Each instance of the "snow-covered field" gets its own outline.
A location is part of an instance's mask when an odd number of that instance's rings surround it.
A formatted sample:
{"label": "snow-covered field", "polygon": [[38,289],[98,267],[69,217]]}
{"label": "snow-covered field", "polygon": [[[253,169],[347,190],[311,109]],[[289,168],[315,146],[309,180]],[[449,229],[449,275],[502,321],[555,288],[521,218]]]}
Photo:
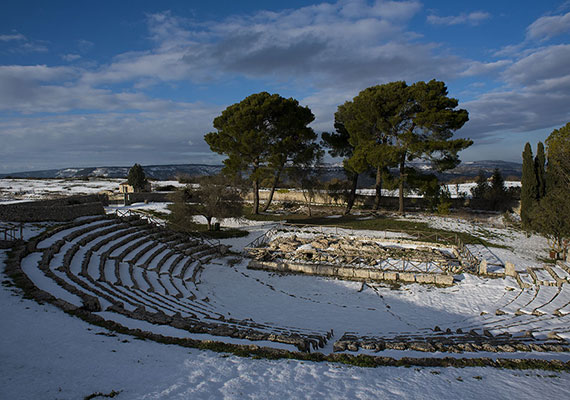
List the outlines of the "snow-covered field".
{"label": "snow-covered field", "polygon": [[[337,364],[287,360],[275,361],[244,358],[139,340],[129,336],[115,334],[72,317],[55,307],[24,299],[20,290],[12,286],[0,267],[0,320],[3,324],[0,339],[0,397],[12,399],[52,398],[65,399],[81,398],[97,392],[108,394],[116,390],[118,399],[215,398],[467,398],[563,398],[567,396],[570,372],[514,371],[487,368],[360,368]],[[535,284],[523,290],[513,278],[495,279],[461,273],[455,286],[444,288],[415,284],[403,285],[398,289],[385,285],[298,275],[285,275],[247,269],[248,259],[231,256],[212,260],[203,268],[193,290],[203,312],[241,320],[251,320],[269,327],[289,327],[304,332],[334,332],[334,336],[321,351],[330,354],[334,342],[348,332],[360,336],[391,338],[400,335],[431,335],[435,327],[489,332],[494,335],[506,332],[516,337],[531,330],[537,339],[544,339],[551,333],[570,340],[570,291],[567,282],[558,287]],[[521,274],[528,267],[541,267],[547,244],[543,238],[524,234],[505,225],[500,217],[480,222],[422,215],[409,217],[449,230],[468,232],[509,248],[471,246],[472,251],[496,269],[511,261]],[[36,284],[59,297],[80,305],[80,299],[50,281],[37,267],[37,251],[24,259],[23,270]],[[222,221],[224,226],[242,227],[250,232],[248,237],[224,239],[223,243],[239,253],[251,241],[271,228],[272,224],[236,219]],[[184,313],[183,302],[169,295],[169,288],[177,282],[166,280],[160,270],[152,274],[152,284],[163,285],[159,295],[166,300],[163,311],[168,314],[174,305]],[[465,353],[460,356],[524,357],[569,360],[569,353],[517,353]],[[132,283],[139,275],[122,275],[124,283],[108,277],[124,294],[143,299],[141,291],[132,289]],[[442,357],[450,354],[386,350],[372,354],[396,357]],[[136,204],[130,208],[165,211],[166,203]],[[71,245],[67,243],[53,258],[54,273],[66,277],[55,268]],[[44,229],[36,224],[26,224],[26,239]],[[45,240],[37,247],[46,249],[70,231]],[[158,333],[173,328],[145,323],[144,328]],[[117,320],[124,317],[103,311],[102,316]],[[76,274],[82,267],[73,259],[70,268]],[[142,328],[143,321],[119,321]],[[104,275],[111,276],[113,271],[105,266]],[[7,252],[0,251],[0,266]],[[108,243],[107,248],[130,234]],[[569,310],[567,314],[554,314],[558,310]],[[114,250],[117,255],[126,245]]]}
{"label": "snow-covered field", "polygon": [[[0,180],[0,203],[41,199],[52,196],[94,194],[102,192],[115,193],[119,193],[119,184],[126,179],[94,178],[88,180],[70,179],[9,179],[5,178]],[[177,181],[162,181],[153,183],[153,187],[171,185],[176,187],[185,186]]]}
{"label": "snow-covered field", "polygon": [[[369,399],[382,398],[391,399],[446,398],[450,399],[531,398],[563,398],[567,395],[570,373],[565,372],[504,370],[489,368],[400,368],[394,367],[362,368],[330,363],[317,363],[292,360],[269,361],[235,357],[223,354],[137,340],[125,335],[116,335],[104,329],[92,326],[50,305],[40,305],[31,300],[23,299],[20,291],[4,284],[0,289],[2,332],[0,336],[0,391],[5,399],[79,399],[94,393],[120,392],[116,399],[241,399],[292,398],[315,399],[319,398],[344,399],[352,398]],[[8,278],[1,272],[0,279],[5,282]],[[5,252],[0,252],[0,259],[4,260]]]}
{"label": "snow-covered field", "polygon": [[[476,183],[470,182],[472,183],[452,184],[448,184],[444,185],[449,192],[451,198],[457,198],[461,197],[470,198],[471,196],[471,190],[477,186]],[[392,190],[382,189],[382,196],[398,197],[398,190]],[[359,189],[356,193],[363,195],[368,195],[372,196],[375,195],[375,189]],[[505,188],[516,187],[521,187],[521,181],[505,181]],[[405,195],[408,197],[422,197],[417,193],[413,191]]]}
{"label": "snow-covered field", "polygon": [[[102,192],[118,193],[119,184],[125,179],[97,178],[90,178],[89,180],[67,179],[11,179],[5,178],[0,180],[0,203],[8,201],[13,202],[19,200],[41,199],[47,196],[62,195],[92,194]],[[465,183],[463,184],[448,184],[446,186],[452,198],[464,196],[471,197],[471,189],[475,187],[476,183]],[[159,181],[153,183],[153,187],[170,185],[176,187],[183,187],[185,185],[175,181]],[[383,196],[398,196],[397,190],[390,190],[382,189]],[[362,195],[374,195],[374,189],[359,189],[358,193]],[[520,182],[514,181],[505,181],[506,188],[513,187],[520,187]],[[419,197],[419,195],[412,192],[407,194],[408,197]]]}

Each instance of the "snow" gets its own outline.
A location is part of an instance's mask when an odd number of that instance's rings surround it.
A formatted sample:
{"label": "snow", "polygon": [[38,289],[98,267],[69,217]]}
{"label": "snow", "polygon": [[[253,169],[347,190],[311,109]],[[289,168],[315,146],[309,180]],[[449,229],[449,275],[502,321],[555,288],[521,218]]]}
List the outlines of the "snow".
{"label": "snow", "polygon": [[121,205],[110,205],[105,208],[107,213],[114,213],[118,210],[122,211],[127,210],[140,211],[145,212],[152,211],[156,211],[161,213],[170,214],[171,212],[168,208],[169,202],[150,202],[148,203],[140,202],[138,203],[134,203],[127,206]]}
{"label": "snow", "polygon": [[[258,360],[134,339],[125,335],[117,335],[68,315],[50,305],[41,305],[23,298],[17,289],[1,286],[0,291],[0,315],[3,333],[0,337],[0,386],[3,398],[18,400],[40,398],[77,399],[99,392],[107,394],[113,391],[121,392],[116,399],[168,399],[181,398],[204,399],[326,398],[335,399],[358,398],[411,399],[422,398],[458,398],[467,399],[490,398],[566,398],[570,373],[542,371],[522,371],[485,368],[397,368],[393,367],[361,368],[332,363],[317,363],[292,360]],[[7,279],[2,272],[1,279]]]}
{"label": "snow", "polygon": [[42,199],[48,197],[67,195],[92,194],[103,192],[118,192],[119,183],[123,181],[122,179],[91,179],[88,181],[80,180],[58,179],[5,179],[0,179],[0,198],[10,200],[19,200],[24,199],[29,200]]}
{"label": "snow", "polygon": [[21,265],[22,269],[34,284],[38,288],[52,294],[56,297],[64,300],[79,307],[83,306],[80,298],[57,285],[53,280],[45,276],[42,271],[37,268],[37,264],[40,260],[42,255],[41,253],[31,253],[23,259]]}
{"label": "snow", "polygon": [[[318,363],[289,360],[257,360],[133,339],[126,335],[116,335],[66,314],[58,308],[23,298],[19,290],[4,284],[0,289],[2,332],[0,336],[0,389],[3,397],[13,399],[44,398],[79,399],[96,392],[120,391],[118,399],[221,398],[516,398],[566,398],[570,372],[515,371],[486,368],[360,368],[331,363]],[[250,318],[258,323],[304,333],[323,333],[333,329],[335,334],[322,352],[331,353],[333,342],[349,331],[359,336],[392,337],[399,335],[430,335],[435,325],[443,328],[511,333],[515,336],[531,329],[539,339],[551,332],[570,339],[570,289],[566,283],[561,287],[536,286],[528,274],[530,289],[521,289],[513,278],[494,279],[467,274],[457,275],[458,283],[448,289],[416,284],[403,285],[397,290],[390,286],[299,275],[286,275],[247,269],[248,259],[230,263],[242,256],[232,255],[205,265],[193,289],[200,299],[193,304],[207,315],[222,314],[238,320]],[[415,214],[407,218],[454,231],[471,233],[508,249],[470,245],[471,250],[497,268],[512,261],[519,272],[535,267],[541,276],[546,273],[538,257],[546,255],[547,240],[535,235],[528,236],[505,225],[500,216],[485,220],[471,220]],[[37,268],[41,253],[32,253],[23,260],[22,268],[37,286],[73,304],[81,305],[81,299],[58,286]],[[141,302],[150,302],[164,295],[164,309],[170,313],[183,306],[183,301],[163,293],[147,294],[141,268],[135,267],[132,271],[142,290],[104,284],[110,293],[127,294]],[[175,336],[244,343],[249,341],[196,334],[132,319],[110,312],[101,312],[102,316],[127,326]],[[250,231],[247,237],[220,240],[239,252],[254,239],[278,224],[226,218],[221,224]],[[397,357],[485,356],[500,357],[525,357],[568,360],[569,353],[454,354],[385,351],[371,354]],[[302,234],[303,238],[332,232],[353,237],[368,236],[371,232],[320,228]],[[147,272],[154,286],[176,292],[180,280],[164,280],[168,276]],[[120,264],[120,274],[126,286],[133,284],[126,264]],[[141,204],[132,205],[140,209],[164,210],[167,203]],[[41,242],[46,247],[73,231],[67,230]],[[48,225],[30,225],[24,227],[28,238]],[[93,277],[98,275],[98,258],[93,256],[88,270]],[[0,281],[9,282],[1,267],[7,251],[0,251]],[[290,349],[284,344],[257,341],[250,343]],[[395,234],[388,232],[374,232],[379,242]],[[114,265],[109,263],[108,274],[115,281]],[[141,258],[140,263],[157,249],[158,245]],[[79,271],[75,257],[70,270]],[[61,259],[61,253],[55,256],[52,267]],[[499,308],[507,314],[494,315]],[[565,317],[554,315],[556,309]]]}
{"label": "snow", "polygon": [[[456,184],[451,184],[441,185],[449,191],[451,198],[458,198],[463,196],[466,198],[472,198],[471,189],[475,188],[477,184],[473,182],[468,183]],[[382,196],[394,197],[398,197],[399,193],[398,189],[394,190],[382,189]],[[357,194],[363,195],[374,196],[377,190],[373,189],[358,189]],[[505,181],[505,188],[516,187],[521,187],[521,181]],[[410,191],[406,193],[406,197],[411,198],[417,198],[422,196],[418,192],[414,191]]]}

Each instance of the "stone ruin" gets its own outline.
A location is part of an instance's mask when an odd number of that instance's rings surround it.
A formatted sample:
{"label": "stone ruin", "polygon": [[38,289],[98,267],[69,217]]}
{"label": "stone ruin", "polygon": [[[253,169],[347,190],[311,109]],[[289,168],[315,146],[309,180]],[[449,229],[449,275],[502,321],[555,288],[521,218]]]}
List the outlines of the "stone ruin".
{"label": "stone ruin", "polygon": [[[222,341],[224,337],[243,343],[258,343],[263,346],[268,342],[296,347],[300,351],[308,352],[322,349],[334,336],[333,331],[287,326],[245,319],[235,319],[222,307],[210,302],[200,291],[200,278],[203,268],[212,260],[221,259],[228,250],[224,246],[214,245],[160,228],[140,219],[97,216],[58,226],[29,241],[16,246],[5,270],[30,295],[40,301],[49,301],[61,308],[90,322],[110,329],[164,342],[195,346],[203,342],[198,335],[207,334]],[[276,235],[267,244],[248,249],[252,259],[249,267],[284,272],[294,272],[364,281],[398,281],[452,285],[454,275],[465,269],[459,248],[452,246],[441,246],[402,239],[393,239],[287,232]],[[410,332],[387,336],[361,336],[347,331],[333,343],[333,352],[353,351],[412,350],[424,352],[569,352],[570,346],[553,331],[544,339],[535,338],[530,330],[537,318],[568,318],[570,307],[564,294],[570,280],[570,272],[563,267],[550,266],[548,270],[536,269],[528,271],[529,285],[536,285],[536,290],[526,289],[507,291],[502,305],[480,325],[466,322],[456,329],[434,327],[417,333]],[[183,339],[173,338],[157,333],[151,328],[144,330],[121,324],[124,320],[171,327],[187,332],[189,336]],[[520,330],[530,329],[525,333],[511,335],[502,328],[508,318],[526,319]],[[46,292],[36,286],[31,278],[54,282],[53,292]],[[258,344],[243,344],[245,349],[258,348]],[[518,273],[517,278],[524,280],[525,275]]]}
{"label": "stone ruin", "polygon": [[426,283],[449,285],[453,284],[453,274],[461,273],[463,268],[456,248],[436,246],[426,243],[403,240],[390,240],[367,237],[343,237],[323,234],[307,237],[292,234],[279,236],[269,242],[266,246],[249,248],[248,253],[253,259],[248,268],[274,270],[336,277],[346,279],[381,281],[396,281]]}

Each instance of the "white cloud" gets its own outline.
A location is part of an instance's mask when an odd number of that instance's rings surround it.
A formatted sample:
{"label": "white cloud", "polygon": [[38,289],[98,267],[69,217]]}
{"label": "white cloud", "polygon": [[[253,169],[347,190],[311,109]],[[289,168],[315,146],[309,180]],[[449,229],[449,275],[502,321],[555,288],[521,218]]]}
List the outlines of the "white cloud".
{"label": "white cloud", "polygon": [[532,39],[546,40],[570,31],[570,12],[563,15],[549,16],[541,17],[532,23],[527,29],[527,38]]}
{"label": "white cloud", "polygon": [[6,34],[0,35],[0,42],[18,41],[25,40],[26,40],[26,37],[23,35],[19,33],[15,33],[11,34]]}
{"label": "white cloud", "polygon": [[[560,124],[570,119],[566,105],[570,103],[570,78],[565,65],[570,65],[569,44],[531,49],[520,46],[516,58],[511,52],[500,59],[473,61],[452,55],[440,44],[419,39],[408,23],[422,8],[417,1],[395,2],[339,1],[277,12],[260,12],[250,15],[233,16],[221,21],[196,21],[180,18],[168,12],[147,16],[151,47],[147,50],[120,54],[108,64],[91,67],[84,65],[60,67],[36,66],[0,66],[0,109],[28,115],[0,120],[0,133],[3,145],[0,156],[16,160],[17,156],[41,149],[61,155],[66,167],[87,159],[94,165],[118,158],[129,164],[145,159],[145,163],[186,162],[202,162],[211,156],[202,136],[211,129],[212,120],[224,107],[156,99],[147,94],[152,86],[190,81],[205,86],[244,77],[263,82],[270,87],[302,88],[301,104],[310,106],[316,117],[313,127],[316,131],[330,130],[337,107],[366,87],[395,80],[417,81],[436,78],[447,82],[462,78],[493,77],[502,88],[459,105],[470,112],[470,121],[460,134],[479,139],[501,130],[522,131]],[[444,24],[466,23],[472,25],[491,17],[488,13],[478,12],[452,17],[435,17],[429,22]],[[94,43],[78,42],[79,52],[61,55],[65,61],[74,61]],[[54,113],[59,115],[30,117],[33,113]],[[10,39],[9,43],[17,43],[19,39]]]}
{"label": "white cloud", "polygon": [[503,75],[505,80],[513,84],[534,86],[547,79],[566,77],[570,75],[570,44],[568,45],[555,45],[537,49],[532,52],[509,67]]}
{"label": "white cloud", "polygon": [[74,110],[96,110],[100,111],[127,110],[166,110],[170,108],[176,108],[176,104],[166,100],[152,99],[140,92],[114,92],[109,89],[95,88],[76,81],[83,71],[68,67],[50,67],[43,65],[37,66],[0,66],[0,110],[9,110],[29,114],[43,112],[62,113]]}
{"label": "white cloud", "polygon": [[47,43],[46,41],[30,40],[24,35],[18,32],[14,31],[9,34],[0,34],[0,41],[6,44],[8,51],[16,53],[44,53],[48,51]]}
{"label": "white cloud", "polygon": [[464,135],[469,135],[473,138],[487,136],[497,131],[524,132],[561,125],[570,120],[570,71],[567,66],[570,65],[570,45],[554,45],[533,51],[511,65],[502,72],[502,77],[506,85],[499,90],[484,94],[475,100],[461,104],[470,111],[470,121],[462,131]]}
{"label": "white cloud", "polygon": [[471,76],[486,75],[498,72],[498,71],[503,69],[512,63],[512,61],[504,59],[493,62],[486,62],[473,61],[469,63],[467,69],[463,71],[460,75],[463,76]]}
{"label": "white cloud", "polygon": [[430,79],[436,76],[443,78],[458,74],[462,68],[458,57],[437,55],[438,45],[416,42],[417,34],[406,30],[406,21],[412,18],[421,8],[421,3],[414,1],[401,2],[379,1],[372,4],[362,1],[340,1],[333,4],[326,3],[278,12],[259,12],[252,15],[233,16],[223,21],[197,22],[179,18],[168,12],[148,16],[150,35],[156,46],[149,51],[128,53],[115,58],[111,64],[84,75],[82,82],[91,85],[130,81],[167,81],[188,79],[194,82],[205,82],[236,77],[271,80],[321,88],[356,86],[399,79]]}
{"label": "white cloud", "polygon": [[134,113],[118,113],[110,112],[102,113],[51,115],[34,118],[14,118],[0,120],[0,137],[3,144],[0,148],[0,157],[5,165],[10,165],[8,173],[18,170],[76,166],[118,165],[128,165],[138,162],[163,164],[168,163],[220,163],[220,158],[212,154],[203,139],[203,135],[212,129],[212,118],[221,111],[219,106],[210,106],[198,103],[180,105],[174,109]]}
{"label": "white cloud", "polygon": [[81,56],[77,54],[68,53],[70,54],[65,54],[61,55],[61,58],[65,61],[71,62],[77,60],[81,58]]}
{"label": "white cloud", "polygon": [[427,19],[428,23],[436,25],[445,25],[449,26],[453,25],[466,24],[474,26],[478,25],[485,20],[490,18],[492,16],[487,12],[480,11],[477,11],[466,14],[466,12],[456,16],[438,16],[433,14],[428,16]]}

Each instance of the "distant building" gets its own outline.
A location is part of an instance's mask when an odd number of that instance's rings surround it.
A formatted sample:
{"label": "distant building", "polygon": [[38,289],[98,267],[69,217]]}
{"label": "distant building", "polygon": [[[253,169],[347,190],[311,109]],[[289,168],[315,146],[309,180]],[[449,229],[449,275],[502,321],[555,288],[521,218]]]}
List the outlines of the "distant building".
{"label": "distant building", "polygon": [[[133,193],[135,192],[134,187],[130,185],[127,181],[126,181],[119,184],[119,192],[125,194],[129,193]],[[147,182],[145,186],[142,191],[145,192],[149,192],[152,190],[152,186],[150,182]]]}

